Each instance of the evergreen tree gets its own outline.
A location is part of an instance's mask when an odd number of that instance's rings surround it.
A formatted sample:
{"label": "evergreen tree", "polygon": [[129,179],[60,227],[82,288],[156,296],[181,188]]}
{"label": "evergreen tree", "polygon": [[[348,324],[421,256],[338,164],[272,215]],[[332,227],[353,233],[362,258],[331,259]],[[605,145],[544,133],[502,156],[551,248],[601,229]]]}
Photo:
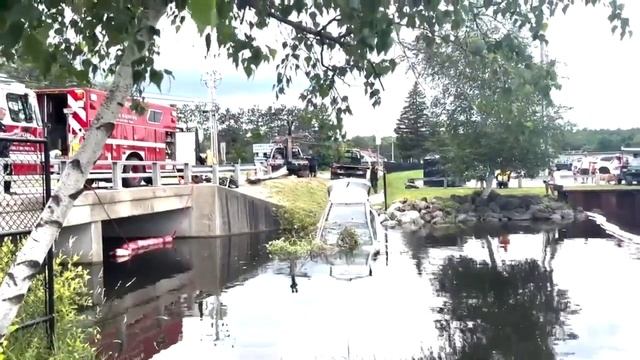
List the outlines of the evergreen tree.
{"label": "evergreen tree", "polygon": [[405,105],[397,122],[395,133],[397,136],[397,149],[399,157],[406,161],[407,159],[419,160],[426,155],[430,150],[428,144],[434,134],[434,130],[427,118],[427,103],[424,94],[416,82],[407,97]]}

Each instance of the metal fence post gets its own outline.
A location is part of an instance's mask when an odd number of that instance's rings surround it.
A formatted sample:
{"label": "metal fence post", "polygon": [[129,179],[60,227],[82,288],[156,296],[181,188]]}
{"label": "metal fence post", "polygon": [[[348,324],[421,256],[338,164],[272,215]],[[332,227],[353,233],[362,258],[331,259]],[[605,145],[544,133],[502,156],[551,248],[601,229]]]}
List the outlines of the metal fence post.
{"label": "metal fence post", "polygon": [[212,165],[212,183],[215,185],[219,185],[219,172],[218,165]]}
{"label": "metal fence post", "polygon": [[152,186],[160,186],[162,185],[161,180],[161,167],[159,163],[157,162],[153,162],[152,165]]}
{"label": "metal fence post", "polygon": [[240,166],[239,164],[235,164],[234,167],[234,175],[239,186],[240,182]]}
{"label": "metal fence post", "polygon": [[191,182],[192,173],[191,168],[191,164],[187,163],[185,163],[184,166],[184,172],[183,170],[184,178],[184,184],[190,184]]}
{"label": "metal fence post", "polygon": [[118,190],[116,189],[121,189],[122,185],[122,169],[121,165],[119,161],[113,161],[112,164],[112,188]]}
{"label": "metal fence post", "polygon": [[[53,262],[54,264],[53,244],[47,252],[46,261],[46,310],[45,314],[49,317],[47,324],[48,341],[50,349],[53,353],[55,344],[54,340],[55,334],[55,304],[54,271]],[[44,168],[43,174],[44,176],[44,207],[51,197],[51,174],[50,155],[47,142],[43,142]]]}

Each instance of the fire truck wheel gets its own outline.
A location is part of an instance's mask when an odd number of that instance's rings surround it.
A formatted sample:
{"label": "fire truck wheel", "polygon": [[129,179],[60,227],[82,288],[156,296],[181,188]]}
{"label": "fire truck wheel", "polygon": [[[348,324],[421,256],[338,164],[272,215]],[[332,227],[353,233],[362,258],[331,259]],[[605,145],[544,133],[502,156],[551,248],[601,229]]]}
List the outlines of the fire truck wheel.
{"label": "fire truck wheel", "polygon": [[[140,186],[144,178],[145,177],[130,177],[122,179],[122,183],[123,187],[127,188],[136,187]],[[123,168],[123,173],[137,173],[144,174],[145,170],[144,165],[124,165]],[[126,159],[128,161],[140,161],[142,160],[135,156],[131,156]]]}

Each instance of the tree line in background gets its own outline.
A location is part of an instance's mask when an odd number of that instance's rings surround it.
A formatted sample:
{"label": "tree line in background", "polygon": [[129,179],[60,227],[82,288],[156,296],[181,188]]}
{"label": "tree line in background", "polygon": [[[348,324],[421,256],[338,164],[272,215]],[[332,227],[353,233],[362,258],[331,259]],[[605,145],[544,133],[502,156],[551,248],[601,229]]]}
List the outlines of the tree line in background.
{"label": "tree line in background", "polygon": [[568,151],[619,151],[622,146],[627,147],[640,147],[640,128],[634,128],[630,129],[579,129],[567,133],[565,137],[565,141],[562,149]]}
{"label": "tree line in background", "polygon": [[[330,164],[337,154],[347,135],[342,129],[341,123],[334,121],[334,117],[329,108],[323,105],[313,109],[309,109],[293,106],[268,107],[264,108],[257,107],[235,110],[228,109],[223,110],[216,104],[213,108],[213,117],[218,121],[218,141],[226,145],[226,160],[231,163],[244,162],[252,162],[254,157],[252,150],[252,144],[270,143],[280,137],[286,136],[290,124],[296,142],[301,148],[305,154],[311,152],[318,158],[319,164],[325,166]],[[182,125],[189,127],[196,127],[202,131],[199,132],[201,151],[204,152],[210,148],[210,136],[211,132],[209,107],[204,104],[186,104],[178,108],[178,116]]]}

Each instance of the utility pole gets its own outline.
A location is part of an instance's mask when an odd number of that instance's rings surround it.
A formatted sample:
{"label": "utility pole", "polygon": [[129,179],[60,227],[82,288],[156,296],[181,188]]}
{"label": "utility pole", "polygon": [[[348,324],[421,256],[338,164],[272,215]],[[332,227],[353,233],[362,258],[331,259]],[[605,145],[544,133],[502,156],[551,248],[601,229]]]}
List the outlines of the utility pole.
{"label": "utility pole", "polygon": [[395,162],[395,153],[394,149],[395,141],[395,136],[392,136],[391,139],[391,161],[394,162]]}
{"label": "utility pole", "polygon": [[218,125],[217,120],[214,114],[215,106],[215,91],[221,79],[221,77],[212,65],[212,69],[204,75],[202,81],[209,90],[210,102],[209,116],[210,138],[210,149],[214,159],[214,164],[219,164],[220,155],[219,157],[218,134]]}

